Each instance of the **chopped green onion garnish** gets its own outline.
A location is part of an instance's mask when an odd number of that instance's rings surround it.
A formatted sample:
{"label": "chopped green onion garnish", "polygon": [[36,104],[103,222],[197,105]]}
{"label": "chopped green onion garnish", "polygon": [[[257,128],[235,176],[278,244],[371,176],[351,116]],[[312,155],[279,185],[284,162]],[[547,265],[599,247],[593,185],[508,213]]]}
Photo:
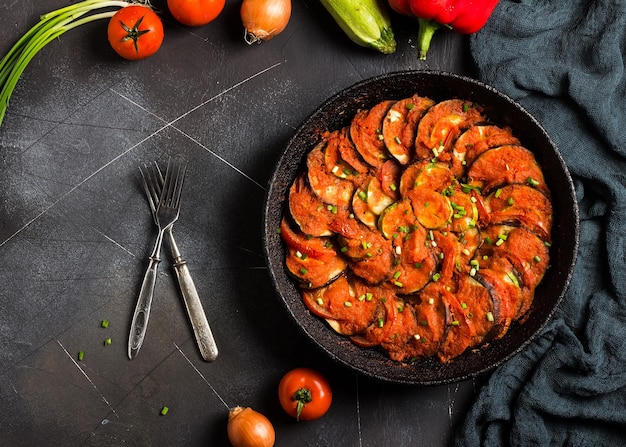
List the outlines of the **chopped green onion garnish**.
{"label": "chopped green onion garnish", "polygon": [[511,272],[507,271],[506,274],[509,279],[510,279],[513,284],[519,287],[519,283],[517,277]]}
{"label": "chopped green onion garnish", "polygon": [[527,183],[530,185],[535,187],[539,185],[539,182],[531,177],[528,177],[527,179]]}

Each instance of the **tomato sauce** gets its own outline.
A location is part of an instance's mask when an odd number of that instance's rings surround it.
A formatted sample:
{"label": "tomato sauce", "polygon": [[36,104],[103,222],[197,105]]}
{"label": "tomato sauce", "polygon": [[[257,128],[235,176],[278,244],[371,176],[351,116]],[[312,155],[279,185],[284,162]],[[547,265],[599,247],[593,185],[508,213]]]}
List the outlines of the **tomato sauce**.
{"label": "tomato sauce", "polygon": [[301,288],[303,301],[313,314],[325,320],[330,328],[363,348],[384,350],[393,361],[410,362],[423,357],[434,357],[445,363],[472,352],[505,335],[513,324],[522,324],[532,307],[534,292],[549,266],[553,212],[550,193],[537,159],[509,128],[492,125],[481,106],[458,98],[436,102],[416,95],[404,99],[383,101],[369,109],[359,111],[345,128],[323,132],[320,142],[307,153],[305,172],[299,174],[290,187],[287,212],[280,229],[286,248],[285,266]]}

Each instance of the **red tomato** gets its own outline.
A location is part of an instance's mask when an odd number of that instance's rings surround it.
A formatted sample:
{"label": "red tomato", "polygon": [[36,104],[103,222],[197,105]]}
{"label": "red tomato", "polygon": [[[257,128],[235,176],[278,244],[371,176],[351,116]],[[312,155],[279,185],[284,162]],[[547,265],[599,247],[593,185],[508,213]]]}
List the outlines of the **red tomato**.
{"label": "red tomato", "polygon": [[163,26],[161,20],[155,12],[148,7],[140,5],[132,5],[123,8],[116,12],[114,16],[110,19],[108,26],[108,40],[114,50],[122,57],[126,59],[133,60],[143,59],[157,52],[161,45],[164,35]]}
{"label": "red tomato", "polygon": [[317,371],[307,368],[297,368],[290,371],[284,375],[279,384],[278,391],[279,399],[282,407],[290,416],[294,417],[298,420],[311,420],[316,419],[324,415],[328,410],[332,402],[332,392],[328,381]]}
{"label": "red tomato", "polygon": [[188,26],[201,26],[207,24],[215,19],[222,11],[225,5],[225,0],[168,0],[167,4],[171,14],[179,22]]}

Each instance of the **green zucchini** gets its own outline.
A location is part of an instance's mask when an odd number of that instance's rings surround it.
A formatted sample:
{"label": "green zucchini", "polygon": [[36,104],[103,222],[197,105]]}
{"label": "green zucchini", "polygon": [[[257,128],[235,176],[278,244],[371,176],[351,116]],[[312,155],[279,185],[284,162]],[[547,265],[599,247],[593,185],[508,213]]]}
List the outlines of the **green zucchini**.
{"label": "green zucchini", "polygon": [[388,9],[382,0],[319,0],[349,38],[360,46],[372,48],[384,54],[393,53],[396,49],[396,42],[392,28]]}

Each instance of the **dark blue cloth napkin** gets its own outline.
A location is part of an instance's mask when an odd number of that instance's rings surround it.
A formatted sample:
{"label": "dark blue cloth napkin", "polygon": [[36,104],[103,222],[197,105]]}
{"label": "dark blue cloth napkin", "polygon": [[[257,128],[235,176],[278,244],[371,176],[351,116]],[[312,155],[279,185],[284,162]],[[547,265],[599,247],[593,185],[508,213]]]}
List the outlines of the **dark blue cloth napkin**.
{"label": "dark blue cloth napkin", "polygon": [[558,146],[574,179],[581,217],[581,243],[574,276],[565,298],[552,321],[529,347],[494,372],[480,392],[456,437],[456,446],[626,446],[626,65],[626,0],[501,0],[485,28],[471,37],[471,50],[479,78],[516,100],[539,120]]}

